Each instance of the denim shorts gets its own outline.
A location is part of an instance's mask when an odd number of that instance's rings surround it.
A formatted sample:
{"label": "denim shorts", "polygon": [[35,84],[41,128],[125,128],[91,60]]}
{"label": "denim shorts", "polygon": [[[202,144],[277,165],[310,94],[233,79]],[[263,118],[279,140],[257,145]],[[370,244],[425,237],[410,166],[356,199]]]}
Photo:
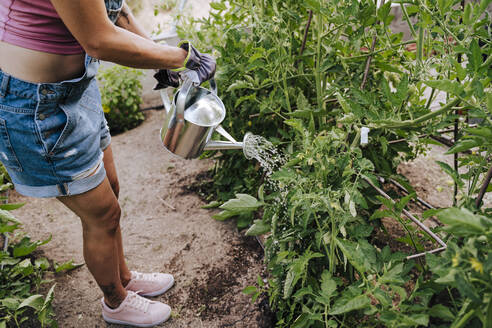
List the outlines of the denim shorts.
{"label": "denim shorts", "polygon": [[104,150],[109,146],[111,139],[102,108],[100,94],[95,77],[99,63],[96,59],[86,56],[84,73],[81,77],[56,83],[32,83],[21,80],[0,71],[0,160],[6,168],[18,192],[23,195],[37,197],[54,197],[81,194],[98,186],[104,179],[106,174],[102,160]]}

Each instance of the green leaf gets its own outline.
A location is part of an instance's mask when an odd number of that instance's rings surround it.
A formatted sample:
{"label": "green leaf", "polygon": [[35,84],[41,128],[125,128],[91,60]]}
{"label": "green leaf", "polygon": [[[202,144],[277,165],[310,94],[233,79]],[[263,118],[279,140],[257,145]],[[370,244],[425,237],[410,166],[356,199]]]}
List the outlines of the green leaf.
{"label": "green leaf", "polygon": [[492,114],[492,94],[491,92],[487,92],[486,94],[487,100],[487,109],[490,114]]}
{"label": "green leaf", "polygon": [[13,252],[13,256],[16,257],[20,257],[25,256],[33,252],[38,246],[39,245],[35,242],[31,242],[29,237],[24,237],[18,244],[14,246]]}
{"label": "green leaf", "polygon": [[377,10],[377,15],[378,19],[386,25],[387,25],[387,19],[391,9],[391,1],[390,1],[386,3]]}
{"label": "green leaf", "polygon": [[0,209],[8,211],[14,210],[19,208],[25,205],[25,203],[19,203],[15,204],[0,204]]}
{"label": "green leaf", "polygon": [[26,299],[19,305],[17,309],[20,309],[24,307],[30,307],[36,310],[37,311],[41,310],[44,304],[44,296],[42,295],[32,295]]}
{"label": "green leaf", "polygon": [[355,204],[353,200],[350,200],[349,205],[349,209],[352,216],[355,217],[357,216],[357,212],[355,206]]}
{"label": "green leaf", "polygon": [[338,93],[336,93],[336,95],[338,102],[342,108],[345,113],[350,113],[352,112],[350,107],[346,100]]}
{"label": "green leaf", "polygon": [[461,209],[452,207],[454,208],[449,208],[442,211],[437,214],[438,217],[441,222],[449,226],[445,229],[459,236],[469,236],[477,235],[485,233],[485,226],[481,222],[481,217],[472,213],[468,210],[463,208]]}
{"label": "green leaf", "polygon": [[257,210],[260,207],[264,205],[263,203],[258,201],[255,197],[245,194],[236,194],[236,199],[232,199],[228,201],[219,207],[222,209],[239,213],[245,212],[249,212]]}
{"label": "green leaf", "polygon": [[447,285],[452,284],[455,282],[455,277],[457,272],[455,269],[451,269],[447,274],[439,278],[434,280],[435,282],[439,284],[443,284]]}
{"label": "green leaf", "polygon": [[450,322],[454,320],[455,319],[455,315],[445,306],[441,304],[435,304],[429,311],[429,315],[432,317],[436,317],[448,322]]}
{"label": "green leaf", "polygon": [[13,256],[16,257],[20,257],[25,256],[30,254],[38,247],[43,245],[47,243],[52,240],[52,235],[49,235],[51,236],[47,239],[43,241],[31,242],[29,237],[24,237],[18,244],[14,246],[13,252]]}
{"label": "green leaf", "polygon": [[[457,76],[461,81],[465,79],[467,74],[466,70],[462,65],[462,64],[457,61],[457,60],[453,58],[449,58],[450,61],[452,62],[457,75]],[[469,2],[468,4],[470,4]]]}
{"label": "green leaf", "polygon": [[53,284],[49,291],[48,292],[45,298],[43,306],[43,309],[47,308],[52,302],[54,298],[54,291],[56,284]]}
{"label": "green leaf", "polygon": [[221,212],[212,216],[213,219],[220,221],[224,221],[232,217],[237,216],[240,214],[235,212],[224,210],[226,211],[221,211]]}
{"label": "green leaf", "polygon": [[471,149],[472,148],[476,147],[481,146],[482,142],[481,140],[475,138],[473,139],[464,139],[460,140],[452,147],[445,153],[447,155],[462,152],[464,152]]}
{"label": "green leaf", "polygon": [[20,223],[11,213],[5,210],[1,209],[0,210],[0,219],[1,219],[12,222],[19,223]]}
{"label": "green leaf", "polygon": [[314,253],[310,251],[306,251],[306,253],[294,260],[290,266],[284,284],[284,293],[283,298],[288,299],[292,293],[293,289],[301,277],[304,273],[308,264],[311,259],[316,258],[323,257],[323,255],[319,253]]}
{"label": "green leaf", "polygon": [[284,285],[284,299],[287,299],[292,293],[292,291],[295,285],[300,278],[302,272],[300,271],[303,269],[298,266],[293,265],[289,270],[286,276],[285,282]]}
{"label": "green leaf", "polygon": [[8,298],[1,299],[0,302],[2,305],[10,310],[16,310],[18,307],[20,303],[19,299],[10,297],[6,297]]}
{"label": "green leaf", "polygon": [[325,301],[329,301],[328,302],[324,304],[329,305],[329,303],[330,298],[336,294],[336,291],[337,285],[331,274],[330,274],[328,270],[324,270],[321,277],[321,293],[320,293],[322,297]]}
{"label": "green leaf", "polygon": [[468,133],[474,135],[483,137],[492,140],[492,129],[488,127],[478,127],[476,128],[469,128],[463,129]]}
{"label": "green leaf", "polygon": [[[382,61],[377,61],[375,64],[375,66],[383,71],[392,72],[400,74],[405,74],[399,68],[395,66]],[[388,3],[389,5],[389,2]]]}
{"label": "green leaf", "polygon": [[246,235],[251,236],[256,236],[264,234],[270,232],[271,228],[270,225],[263,220],[255,220],[253,225],[247,230]]}
{"label": "green leaf", "polygon": [[73,263],[73,260],[69,260],[69,261],[59,264],[55,262],[54,265],[55,272],[62,272],[62,271],[66,272],[71,271],[80,267],[84,265],[84,263],[76,264]]}
{"label": "green leaf", "polygon": [[341,304],[337,304],[336,302],[329,313],[331,315],[338,315],[356,310],[362,309],[366,307],[370,306],[371,302],[369,297],[367,295],[363,294],[351,299],[345,303]]}
{"label": "green leaf", "polygon": [[297,317],[291,327],[292,328],[297,328],[308,327],[309,319],[309,317],[307,313],[302,313]]}
{"label": "green leaf", "polygon": [[362,273],[366,272],[368,268],[365,265],[365,257],[357,243],[347,240],[339,239],[335,239],[338,246],[347,259],[358,271]]}
{"label": "green leaf", "polygon": [[210,209],[219,207],[222,203],[218,201],[213,201],[201,207],[204,209]]}
{"label": "green leaf", "polygon": [[476,38],[474,38],[471,43],[470,45],[470,49],[468,67],[469,71],[473,72],[477,72],[480,67],[482,63],[482,57],[480,47]]}
{"label": "green leaf", "polygon": [[50,266],[49,262],[46,258],[42,257],[44,258],[39,258],[35,259],[35,266],[36,268],[40,268],[42,270],[47,270]]}
{"label": "green leaf", "polygon": [[464,87],[458,82],[445,79],[441,80],[436,80],[424,81],[425,84],[431,87],[451,94],[457,96],[461,96],[464,92]]}
{"label": "green leaf", "polygon": [[248,286],[242,290],[242,293],[247,294],[245,295],[250,295],[256,293],[257,291],[257,287],[255,286]]}
{"label": "green leaf", "polygon": [[223,11],[227,9],[227,7],[224,3],[220,2],[212,2],[209,4],[212,9],[219,11]]}
{"label": "green leaf", "polygon": [[462,16],[464,25],[467,26],[469,26],[471,23],[472,16],[471,18],[472,12],[472,5],[471,3],[467,3],[465,6],[463,15]]}
{"label": "green leaf", "polygon": [[[238,81],[232,84],[228,87],[227,92],[231,92],[235,90],[246,89],[252,88],[251,87],[251,86],[248,82],[244,81]],[[214,3],[216,3],[215,1]]]}
{"label": "green leaf", "polygon": [[463,181],[462,181],[457,172],[446,163],[440,161],[436,161],[436,163],[440,166],[442,170],[448,174],[460,187],[464,185]]}

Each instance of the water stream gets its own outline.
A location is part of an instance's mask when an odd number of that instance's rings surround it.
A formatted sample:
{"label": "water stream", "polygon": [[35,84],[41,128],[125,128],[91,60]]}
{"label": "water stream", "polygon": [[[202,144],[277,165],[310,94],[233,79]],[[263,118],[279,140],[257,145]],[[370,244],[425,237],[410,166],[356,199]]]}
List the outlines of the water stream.
{"label": "water stream", "polygon": [[265,172],[267,180],[275,170],[279,169],[285,162],[285,158],[272,143],[265,138],[261,136],[252,134],[247,134],[244,139],[243,151],[246,158],[251,159],[256,159]]}

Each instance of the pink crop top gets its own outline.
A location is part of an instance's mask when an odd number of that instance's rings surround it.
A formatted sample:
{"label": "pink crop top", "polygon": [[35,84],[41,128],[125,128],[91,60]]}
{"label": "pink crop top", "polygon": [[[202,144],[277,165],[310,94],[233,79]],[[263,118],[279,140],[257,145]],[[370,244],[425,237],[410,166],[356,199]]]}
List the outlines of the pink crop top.
{"label": "pink crop top", "polygon": [[10,44],[34,50],[63,55],[79,54],[85,52],[81,46],[65,26],[49,0],[0,0],[0,40]]}

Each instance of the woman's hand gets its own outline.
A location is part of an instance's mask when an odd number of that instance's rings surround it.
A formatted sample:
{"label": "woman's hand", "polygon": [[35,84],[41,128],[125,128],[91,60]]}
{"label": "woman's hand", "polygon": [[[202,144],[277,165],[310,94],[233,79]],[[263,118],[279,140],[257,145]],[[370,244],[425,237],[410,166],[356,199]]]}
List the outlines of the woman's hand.
{"label": "woman's hand", "polygon": [[163,69],[158,71],[154,76],[158,83],[154,89],[157,90],[171,86],[172,87],[179,87],[179,78],[184,79],[183,75],[188,75],[186,71],[189,70],[195,72],[196,81],[192,79],[195,82],[200,84],[214,77],[216,69],[216,61],[211,55],[203,54],[198,51],[187,41],[181,41],[178,46],[188,52],[186,59],[184,60],[183,67],[176,69]]}
{"label": "woman's hand", "polygon": [[187,41],[182,41],[177,45],[181,48],[187,51],[188,53],[182,68],[174,69],[172,71],[178,72],[187,69],[191,70],[196,72],[198,81],[196,81],[200,84],[210,79],[215,75],[216,67],[216,62],[214,58],[210,55],[201,53],[197,50]]}

